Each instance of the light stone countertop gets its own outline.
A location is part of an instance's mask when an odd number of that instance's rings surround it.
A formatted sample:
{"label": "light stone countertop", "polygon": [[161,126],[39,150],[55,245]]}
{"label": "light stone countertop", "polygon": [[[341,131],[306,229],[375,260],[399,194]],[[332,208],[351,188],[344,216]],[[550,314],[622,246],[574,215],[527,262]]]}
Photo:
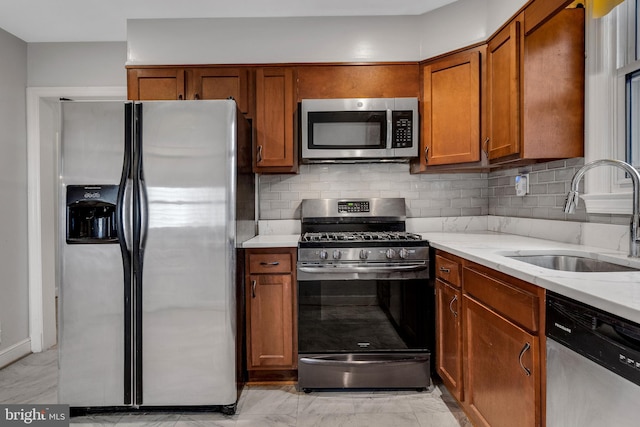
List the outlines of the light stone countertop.
{"label": "light stone countertop", "polygon": [[[503,218],[489,218],[507,230],[511,222],[518,228],[541,234],[544,238],[530,237],[525,235],[487,231],[487,220],[482,218],[459,218],[437,221],[413,220],[410,231],[419,233],[434,247],[566,296],[636,322],[640,324],[640,272],[575,273],[547,269],[508,258],[504,254],[517,255],[520,251],[529,254],[562,254],[585,255],[619,264],[630,265],[640,268],[640,260],[629,260],[626,251],[621,251],[628,241],[628,237],[621,237],[616,230],[629,228],[596,225],[596,234],[581,229],[585,224],[556,221],[537,221]],[[243,248],[297,247],[299,236],[299,222],[293,221],[263,222],[261,229],[265,232],[243,243]],[[603,246],[611,241],[625,243],[614,249],[555,241],[550,238],[578,239],[578,237]]]}
{"label": "light stone countertop", "polygon": [[243,243],[243,248],[265,248],[288,247],[297,247],[300,234],[267,234],[263,235],[259,235]]}
{"label": "light stone countertop", "polygon": [[504,273],[636,322],[640,324],[640,271],[635,272],[580,273],[551,270],[508,258],[503,255],[534,254],[549,254],[588,255],[599,259],[640,268],[640,260],[630,260],[626,253],[583,245],[563,243],[544,239],[484,231],[462,233],[430,232],[421,234],[434,247]]}

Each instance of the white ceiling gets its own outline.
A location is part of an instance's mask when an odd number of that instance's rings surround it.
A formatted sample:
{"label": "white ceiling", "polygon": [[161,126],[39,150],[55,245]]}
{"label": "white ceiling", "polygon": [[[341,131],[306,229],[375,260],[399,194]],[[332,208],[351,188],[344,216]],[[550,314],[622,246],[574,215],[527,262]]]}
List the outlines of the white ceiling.
{"label": "white ceiling", "polygon": [[121,41],[126,41],[126,19],[185,18],[248,17],[340,16],[420,15],[458,0],[180,0],[0,0],[0,28],[27,42]]}

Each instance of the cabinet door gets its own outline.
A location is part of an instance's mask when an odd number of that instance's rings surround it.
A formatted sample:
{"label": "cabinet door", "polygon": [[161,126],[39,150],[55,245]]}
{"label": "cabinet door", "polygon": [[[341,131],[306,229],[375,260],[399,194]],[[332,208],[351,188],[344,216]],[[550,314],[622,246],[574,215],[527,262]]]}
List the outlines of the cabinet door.
{"label": "cabinet door", "polygon": [[449,390],[456,399],[463,401],[462,364],[462,349],[461,308],[462,304],[461,291],[437,279],[436,284],[436,364],[438,373]]}
{"label": "cabinet door", "polygon": [[423,109],[422,134],[423,141],[421,162],[425,165],[451,164],[480,161],[480,54],[477,50],[453,55],[429,64],[423,68]]}
{"label": "cabinet door", "polygon": [[463,295],[464,326],[465,366],[465,396],[471,415],[478,425],[495,427],[540,426],[540,366],[538,337],[531,335],[483,305],[465,295]]}
{"label": "cabinet door", "polygon": [[520,151],[520,109],[521,89],[520,66],[522,37],[521,36],[521,23],[519,19],[514,19],[510,24],[489,41],[487,52],[488,128],[488,156],[490,160],[512,155],[517,155]]}
{"label": "cabinet door", "polygon": [[238,68],[210,67],[196,68],[189,71],[190,75],[188,90],[188,99],[226,99],[232,96],[236,101],[239,108],[242,113],[248,113],[248,69]]}
{"label": "cabinet door", "polygon": [[128,69],[128,99],[133,100],[180,100],[185,99],[185,71],[181,68],[164,68],[152,69],[143,68],[139,69]]}
{"label": "cabinet door", "polygon": [[256,133],[255,158],[256,172],[272,171],[279,172],[294,171],[295,166],[294,157],[294,120],[295,100],[293,72],[293,68],[261,68],[256,71],[256,116],[255,123]]}
{"label": "cabinet door", "polygon": [[247,285],[247,310],[249,315],[248,322],[250,345],[248,352],[248,361],[249,369],[274,367],[290,369],[294,367],[293,334],[292,279],[291,275],[279,274],[275,275],[250,275]]}

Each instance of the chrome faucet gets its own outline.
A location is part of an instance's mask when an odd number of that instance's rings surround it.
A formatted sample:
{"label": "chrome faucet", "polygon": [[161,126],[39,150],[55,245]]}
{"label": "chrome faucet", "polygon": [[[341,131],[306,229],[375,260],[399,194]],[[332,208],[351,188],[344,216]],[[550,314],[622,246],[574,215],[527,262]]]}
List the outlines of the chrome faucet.
{"label": "chrome faucet", "polygon": [[571,189],[567,195],[564,210],[565,213],[574,213],[579,199],[578,185],[584,174],[589,170],[597,166],[606,165],[614,166],[622,169],[630,175],[633,185],[633,209],[631,218],[630,229],[629,257],[637,258],[640,257],[640,234],[639,230],[640,226],[640,173],[631,165],[623,161],[610,159],[601,159],[587,163],[574,174],[571,183]]}

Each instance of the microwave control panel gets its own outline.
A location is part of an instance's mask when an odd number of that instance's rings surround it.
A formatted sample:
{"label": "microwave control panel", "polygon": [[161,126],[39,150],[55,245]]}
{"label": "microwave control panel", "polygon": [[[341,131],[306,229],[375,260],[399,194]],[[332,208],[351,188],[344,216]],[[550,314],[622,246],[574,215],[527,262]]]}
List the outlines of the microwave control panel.
{"label": "microwave control panel", "polygon": [[392,111],[392,148],[405,148],[413,146],[413,111]]}

